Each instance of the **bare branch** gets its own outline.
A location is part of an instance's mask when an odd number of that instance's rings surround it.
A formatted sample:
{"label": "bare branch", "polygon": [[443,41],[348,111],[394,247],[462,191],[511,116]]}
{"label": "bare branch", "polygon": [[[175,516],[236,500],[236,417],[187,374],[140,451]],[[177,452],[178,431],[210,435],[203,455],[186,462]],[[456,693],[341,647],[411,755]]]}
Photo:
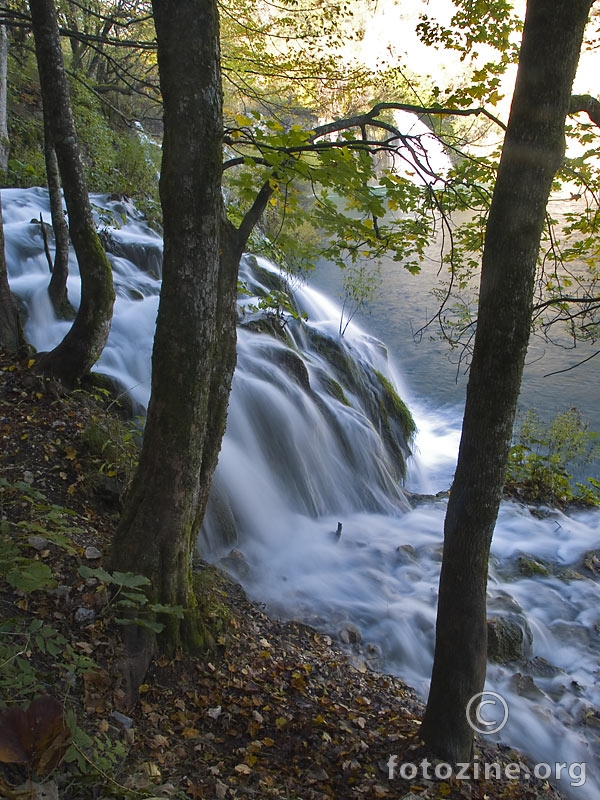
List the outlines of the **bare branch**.
{"label": "bare branch", "polygon": [[418,116],[468,116],[479,115],[484,116],[504,130],[507,126],[483,107],[467,109],[451,109],[440,107],[427,107],[411,104],[388,102],[383,102],[375,105],[369,112],[329,123],[316,127],[314,133],[315,138],[354,127],[360,127],[373,123],[381,113],[387,110],[397,110],[410,112]]}
{"label": "bare branch", "polygon": [[591,360],[600,354],[600,350],[593,353],[593,354],[571,366],[561,370],[554,371],[543,376],[545,378],[550,377],[570,371],[579,367]]}

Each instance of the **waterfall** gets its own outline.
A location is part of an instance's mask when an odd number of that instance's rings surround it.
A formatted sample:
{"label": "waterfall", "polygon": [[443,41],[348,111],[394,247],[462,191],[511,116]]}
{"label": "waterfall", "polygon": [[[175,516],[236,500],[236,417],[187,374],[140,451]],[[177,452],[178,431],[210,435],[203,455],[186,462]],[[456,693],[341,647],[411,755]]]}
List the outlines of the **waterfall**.
{"label": "waterfall", "polygon": [[[412,387],[405,387],[383,344],[352,323],[342,340],[338,334],[340,308],[308,285],[296,285],[265,259],[246,256],[241,267],[248,294],[241,296],[238,353],[226,433],[200,542],[201,553],[234,572],[253,599],[265,603],[274,615],[306,621],[348,642],[347,629],[353,629],[351,657],[359,663],[398,674],[425,697],[433,656],[436,598],[446,503],[443,497],[415,504],[403,485],[414,491],[436,492],[450,485],[460,427],[457,410],[436,410]],[[523,632],[524,651],[516,662],[490,663],[486,687],[502,694],[510,708],[509,722],[497,737],[523,750],[535,762],[587,762],[587,782],[579,787],[564,774],[559,789],[579,800],[599,797],[600,674],[598,660],[600,633],[600,588],[593,555],[600,547],[600,512],[541,509],[535,513],[513,502],[504,502],[492,546],[489,586],[489,616],[511,621]],[[96,368],[126,390],[140,409],[147,404],[150,387],[150,357],[160,286],[162,242],[127,201],[94,195],[95,214],[113,266],[117,298],[110,340]],[[39,223],[40,212],[49,220],[48,194],[42,189],[3,189],[6,253],[11,285],[27,313],[26,336],[39,350],[59,342],[69,324],[55,319],[46,291],[49,278]],[[266,291],[284,287],[295,314],[255,311]],[[418,430],[414,443],[399,397],[409,398]],[[77,305],[79,294],[78,267],[72,258],[68,297]]]}

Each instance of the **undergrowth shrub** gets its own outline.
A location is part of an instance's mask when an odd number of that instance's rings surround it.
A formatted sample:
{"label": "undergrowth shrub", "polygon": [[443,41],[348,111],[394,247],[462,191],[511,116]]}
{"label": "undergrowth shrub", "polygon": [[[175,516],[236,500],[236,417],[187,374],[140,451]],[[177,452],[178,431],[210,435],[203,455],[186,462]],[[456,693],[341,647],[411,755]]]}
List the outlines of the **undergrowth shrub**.
{"label": "undergrowth shrub", "polygon": [[587,422],[576,408],[571,408],[558,414],[548,422],[544,422],[536,411],[529,410],[520,417],[515,428],[514,442],[510,450],[505,492],[527,502],[552,504],[562,506],[572,503],[587,505],[600,505],[600,481],[591,476],[584,482],[576,480],[575,475],[600,458],[600,434],[590,430]]}

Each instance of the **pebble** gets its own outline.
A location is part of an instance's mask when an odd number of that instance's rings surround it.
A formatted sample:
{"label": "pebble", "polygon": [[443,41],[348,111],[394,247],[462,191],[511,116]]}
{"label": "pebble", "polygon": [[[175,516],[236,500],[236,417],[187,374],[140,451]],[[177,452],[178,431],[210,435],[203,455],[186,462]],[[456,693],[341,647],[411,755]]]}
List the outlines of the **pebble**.
{"label": "pebble", "polygon": [[32,535],[28,537],[28,544],[36,550],[41,551],[47,547],[49,543],[47,539],[41,536],[36,535]]}
{"label": "pebble", "polygon": [[101,559],[102,555],[101,551],[97,548],[93,546],[89,546],[85,548],[84,557],[88,560],[94,560]]}
{"label": "pebble", "polygon": [[96,612],[92,609],[81,607],[75,611],[74,618],[76,622],[81,624],[93,621],[96,616]]}
{"label": "pebble", "polygon": [[114,720],[124,728],[127,729],[131,728],[133,724],[133,719],[125,715],[118,711],[113,711],[110,716]]}

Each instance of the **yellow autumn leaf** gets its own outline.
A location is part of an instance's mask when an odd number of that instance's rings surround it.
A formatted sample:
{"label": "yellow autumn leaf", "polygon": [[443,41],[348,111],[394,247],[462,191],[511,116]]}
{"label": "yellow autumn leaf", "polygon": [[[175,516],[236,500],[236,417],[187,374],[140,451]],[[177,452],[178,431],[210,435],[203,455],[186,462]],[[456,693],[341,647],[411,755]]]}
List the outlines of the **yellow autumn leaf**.
{"label": "yellow autumn leaf", "polygon": [[238,114],[235,118],[236,124],[241,127],[248,126],[252,124],[252,119],[242,114]]}

